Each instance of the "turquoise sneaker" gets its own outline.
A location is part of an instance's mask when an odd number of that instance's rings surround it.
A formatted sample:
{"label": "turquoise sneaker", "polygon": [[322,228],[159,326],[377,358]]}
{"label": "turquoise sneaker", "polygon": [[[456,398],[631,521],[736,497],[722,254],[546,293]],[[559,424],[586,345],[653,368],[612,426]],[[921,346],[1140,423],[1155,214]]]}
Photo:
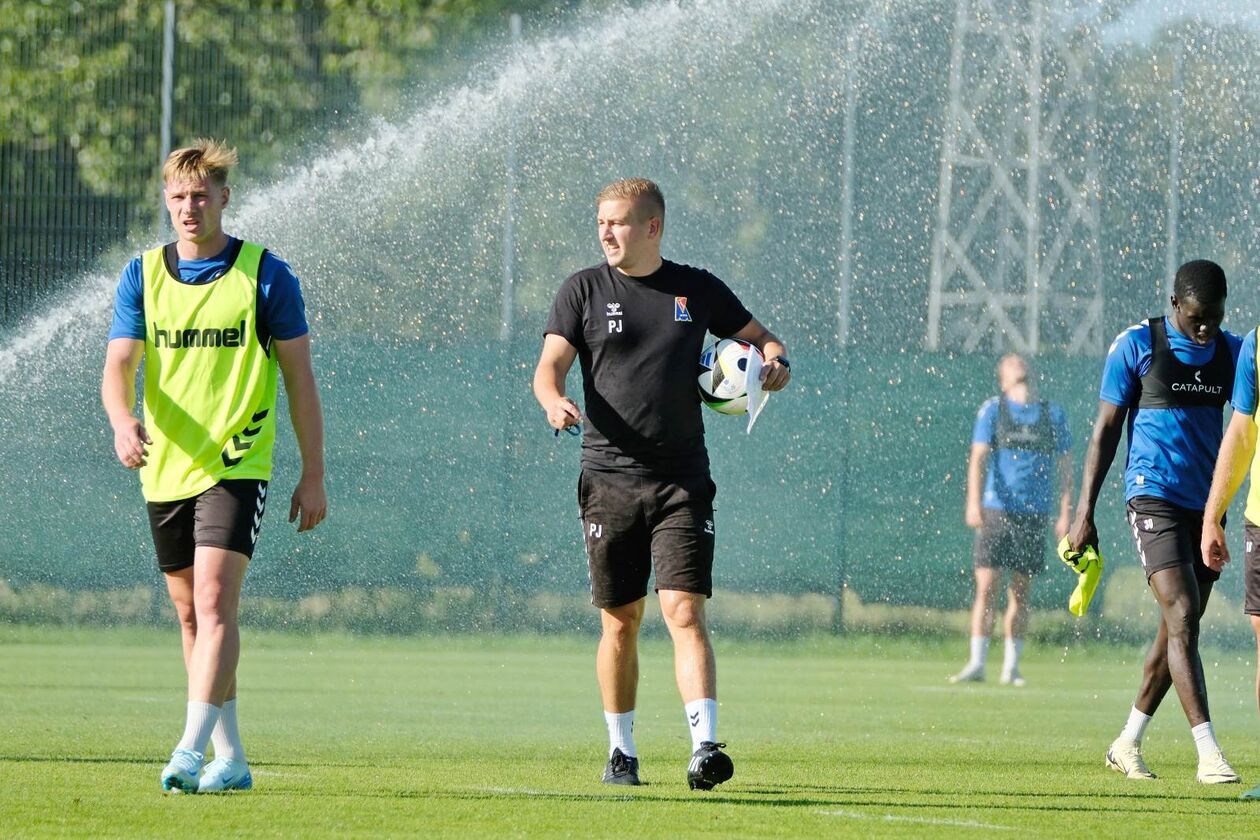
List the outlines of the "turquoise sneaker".
{"label": "turquoise sneaker", "polygon": [[198,793],[209,793],[252,789],[252,777],[247,763],[226,758],[216,758],[202,770],[198,788]]}
{"label": "turquoise sneaker", "polygon": [[204,760],[204,754],[195,751],[180,749],[176,749],[172,754],[169,762],[162,772],[160,779],[163,791],[173,793],[198,793],[198,780]]}

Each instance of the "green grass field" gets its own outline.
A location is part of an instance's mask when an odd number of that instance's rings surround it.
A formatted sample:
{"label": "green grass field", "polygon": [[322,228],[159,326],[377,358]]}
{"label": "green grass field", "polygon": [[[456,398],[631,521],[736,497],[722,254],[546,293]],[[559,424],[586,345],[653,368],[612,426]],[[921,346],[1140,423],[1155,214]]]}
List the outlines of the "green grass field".
{"label": "green grass field", "polygon": [[[950,836],[1017,832],[1025,836],[1150,837],[1174,829],[1179,836],[1243,836],[1260,827],[1260,804],[1237,801],[1241,786],[1203,787],[1194,782],[1194,750],[1184,718],[1172,694],[1148,733],[1144,748],[1159,781],[1134,783],[1102,768],[1103,752],[1127,713],[1138,674],[1140,651],[1101,646],[1029,650],[1023,690],[987,684],[950,688],[944,677],[959,665],[964,646],[875,638],[825,639],[778,644],[718,641],[722,700],[720,732],[736,762],[736,778],[711,793],[690,792],[683,779],[689,750],[666,643],[645,644],[637,737],[646,785],[634,790],[600,785],[606,741],[592,674],[592,640],[520,637],[398,639],[248,635],[242,669],[241,721],[257,784],[253,792],[218,796],[162,796],[157,774],[182,725],[182,674],[175,631],[0,628],[0,834],[97,836],[716,836]],[[1209,654],[1207,662],[1215,722],[1227,753],[1250,785],[1260,780],[1260,728],[1253,705],[1253,664],[1248,656]]]}

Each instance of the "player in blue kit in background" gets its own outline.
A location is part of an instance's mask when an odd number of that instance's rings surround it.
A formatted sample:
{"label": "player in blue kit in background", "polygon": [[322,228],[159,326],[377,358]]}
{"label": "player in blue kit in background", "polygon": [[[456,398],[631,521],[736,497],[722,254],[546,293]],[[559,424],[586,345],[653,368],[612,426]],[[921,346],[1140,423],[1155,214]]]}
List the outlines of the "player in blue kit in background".
{"label": "player in blue kit in background", "polygon": [[1227,290],[1222,267],[1203,259],[1182,264],[1175,276],[1171,315],[1154,317],[1128,328],[1111,344],[1104,367],[1099,408],[1083,470],[1081,494],[1069,539],[1074,550],[1099,544],[1094,514],[1097,498],[1126,426],[1129,431],[1125,489],[1128,521],[1149,586],[1161,610],[1161,623],[1145,662],[1143,679],[1125,728],[1108,749],[1105,765],[1134,779],[1154,779],[1140,748],[1145,728],[1170,686],[1175,687],[1193,734],[1199,758],[1197,780],[1208,785],[1242,781],[1222,754],[1210,720],[1204,674],[1198,649],[1199,623],[1219,571],[1204,564],[1200,550],[1203,516],[1222,435],[1223,407],[1231,397],[1241,337],[1220,329]]}
{"label": "player in blue kit in background", "polygon": [[1019,354],[1010,354],[1000,359],[996,372],[1002,395],[989,399],[980,407],[974,427],[969,462],[965,522],[976,531],[975,556],[976,593],[971,616],[971,651],[968,663],[950,682],[982,682],[994,615],[993,600],[1004,569],[1009,571],[1005,623],[1005,654],[1000,680],[1002,684],[1025,685],[1018,665],[1028,618],[1028,603],[1033,577],[1045,570],[1046,536],[1053,515],[1055,536],[1066,534],[1069,519],[1072,439],[1064,410],[1059,405],[1035,398],[1029,383],[1029,366]]}

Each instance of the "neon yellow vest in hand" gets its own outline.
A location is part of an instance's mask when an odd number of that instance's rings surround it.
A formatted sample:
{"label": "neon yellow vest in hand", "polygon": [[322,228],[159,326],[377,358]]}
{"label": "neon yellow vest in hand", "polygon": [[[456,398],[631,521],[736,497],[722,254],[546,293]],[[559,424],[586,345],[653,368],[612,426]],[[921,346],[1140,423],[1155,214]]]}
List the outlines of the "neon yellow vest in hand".
{"label": "neon yellow vest in hand", "polygon": [[191,497],[228,478],[269,480],[272,468],[278,365],[270,346],[259,343],[256,320],[259,270],[263,248],[244,241],[230,268],[219,278],[203,285],[182,283],[175,278],[177,256],[173,244],[148,251],[142,257],[144,309],[146,320],[144,391],[144,424],[153,442],[148,447],[147,465],[139,470],[144,495],[148,501],[172,501]]}
{"label": "neon yellow vest in hand", "polygon": [[[1252,458],[1250,478],[1250,485],[1244,515],[1246,520],[1253,524],[1260,524],[1260,457],[1260,453],[1255,453]],[[1260,360],[1260,343],[1258,343],[1257,352],[1257,359]],[[1257,338],[1260,342],[1260,328],[1258,328]],[[1253,423],[1257,417],[1253,412]]]}

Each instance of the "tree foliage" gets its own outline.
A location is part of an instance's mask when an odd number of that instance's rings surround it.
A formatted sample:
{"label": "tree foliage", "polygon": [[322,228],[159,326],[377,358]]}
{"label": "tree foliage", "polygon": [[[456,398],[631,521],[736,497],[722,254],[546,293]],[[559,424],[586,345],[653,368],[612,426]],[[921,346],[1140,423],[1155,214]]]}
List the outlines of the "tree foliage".
{"label": "tree foliage", "polygon": [[[381,112],[395,106],[409,82],[481,27],[498,24],[501,0],[274,0],[270,2],[176,0],[174,142],[202,134],[225,136],[241,147],[244,158],[263,165],[279,156],[278,146],[334,115]],[[159,160],[164,4],[142,0],[77,0],[71,4],[45,0],[0,0],[0,145],[46,150],[68,145],[79,183],[92,192],[142,200],[149,194],[153,169]]]}

